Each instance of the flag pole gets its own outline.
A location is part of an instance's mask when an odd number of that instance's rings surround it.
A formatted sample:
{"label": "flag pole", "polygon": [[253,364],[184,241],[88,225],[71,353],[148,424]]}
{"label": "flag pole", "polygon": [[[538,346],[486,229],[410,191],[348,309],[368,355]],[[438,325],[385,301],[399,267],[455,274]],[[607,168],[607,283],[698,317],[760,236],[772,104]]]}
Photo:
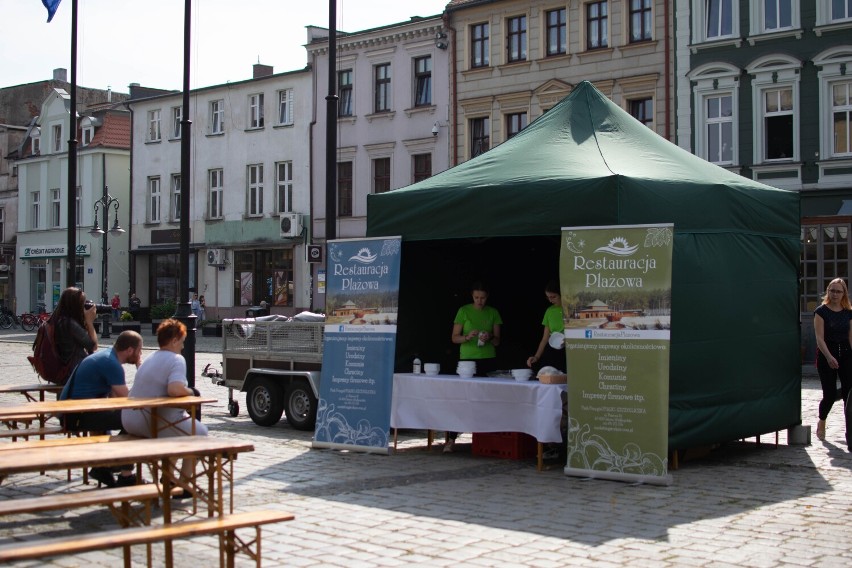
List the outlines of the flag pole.
{"label": "flag pole", "polygon": [[77,256],[76,243],[76,205],[77,151],[77,118],[76,114],[77,78],[77,28],[78,0],[72,0],[71,33],[70,96],[68,154],[67,203],[67,231],[66,286],[70,287],[76,285],[76,260]]}

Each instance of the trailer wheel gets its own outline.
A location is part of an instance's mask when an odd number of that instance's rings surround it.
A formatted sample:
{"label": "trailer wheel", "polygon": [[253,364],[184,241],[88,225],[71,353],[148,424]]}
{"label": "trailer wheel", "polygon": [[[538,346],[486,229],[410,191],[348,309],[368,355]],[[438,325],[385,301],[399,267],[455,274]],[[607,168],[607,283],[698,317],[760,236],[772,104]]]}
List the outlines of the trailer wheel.
{"label": "trailer wheel", "polygon": [[246,395],[246,406],[252,421],[261,426],[273,426],[280,421],[283,411],[283,399],[281,386],[275,380],[265,377],[259,377],[252,381]]}
{"label": "trailer wheel", "polygon": [[232,400],[228,402],[228,408],[230,416],[235,417],[237,417],[239,413],[239,405],[238,401],[234,400]]}
{"label": "trailer wheel", "polygon": [[311,388],[307,381],[301,380],[294,380],[287,389],[286,398],[286,414],[288,423],[295,429],[305,431],[314,429],[316,420],[318,402],[315,397]]}

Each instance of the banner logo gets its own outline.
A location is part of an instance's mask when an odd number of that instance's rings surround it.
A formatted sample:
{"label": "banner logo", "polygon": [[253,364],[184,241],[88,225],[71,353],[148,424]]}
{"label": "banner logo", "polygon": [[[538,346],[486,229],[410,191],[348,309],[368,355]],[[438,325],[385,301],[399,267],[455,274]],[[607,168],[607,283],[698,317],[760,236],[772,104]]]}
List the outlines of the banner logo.
{"label": "banner logo", "polygon": [[597,252],[606,253],[618,256],[631,256],[637,251],[638,245],[630,246],[627,240],[622,237],[616,237],[609,241],[608,245],[599,247],[594,251]]}

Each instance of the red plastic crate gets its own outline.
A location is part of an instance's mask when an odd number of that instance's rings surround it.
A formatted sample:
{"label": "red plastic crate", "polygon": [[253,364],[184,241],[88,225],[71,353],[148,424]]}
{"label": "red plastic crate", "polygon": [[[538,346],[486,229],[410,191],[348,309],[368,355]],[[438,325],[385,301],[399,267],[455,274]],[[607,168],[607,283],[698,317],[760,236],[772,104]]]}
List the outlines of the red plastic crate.
{"label": "red plastic crate", "polygon": [[495,433],[473,433],[472,454],[475,455],[508,459],[524,459],[535,458],[537,453],[537,442],[535,438],[524,433],[510,432],[499,432]]}

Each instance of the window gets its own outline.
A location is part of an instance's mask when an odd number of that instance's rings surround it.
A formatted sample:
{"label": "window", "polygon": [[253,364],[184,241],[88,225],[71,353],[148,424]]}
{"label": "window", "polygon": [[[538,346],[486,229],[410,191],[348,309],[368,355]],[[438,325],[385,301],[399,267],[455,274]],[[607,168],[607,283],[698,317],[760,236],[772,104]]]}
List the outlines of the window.
{"label": "window", "polygon": [[431,154],[421,154],[413,156],[413,184],[431,177],[432,173]]}
{"label": "window", "polygon": [[292,212],[293,204],[293,168],[292,161],[286,161],[276,163],[276,213]]}
{"label": "window", "polygon": [[293,249],[252,249],[250,250],[235,250],[233,256],[233,266],[236,276],[233,291],[236,305],[249,306],[255,306],[264,301],[271,305],[282,306],[294,306]]}
{"label": "window", "polygon": [[751,4],[752,8],[751,17],[752,24],[751,33],[769,33],[798,27],[799,23],[798,11],[799,12],[798,0],[754,0]]}
{"label": "window", "polygon": [[735,11],[734,0],[705,0],[704,13],[705,29],[705,39],[711,40],[734,36],[735,34]]}
{"label": "window", "polygon": [[506,114],[506,138],[507,140],[514,136],[527,126],[527,112],[522,112],[520,113]]}
{"label": "window", "polygon": [[223,169],[213,169],[209,171],[208,179],[209,209],[208,213],[210,219],[221,219],[223,216]]}
{"label": "window", "polygon": [[488,23],[479,23],[471,26],[470,30],[471,36],[471,57],[470,64],[471,68],[487,67],[489,64],[489,27]]}
{"label": "window", "polygon": [[523,61],[527,59],[527,23],[526,16],[511,17],[507,21],[507,61],[512,62]]}
{"label": "window", "polygon": [[652,10],[651,0],[630,0],[630,42],[632,43],[652,40],[653,27]]}
{"label": "window", "polygon": [[220,134],[224,132],[224,100],[218,100],[210,102],[210,130],[211,134]]}
{"label": "window", "polygon": [[378,113],[390,111],[391,97],[391,90],[390,63],[386,63],[374,66],[374,87],[375,95],[374,112]]}
{"label": "window", "polygon": [[182,106],[172,107],[172,139],[180,139],[182,130]]}
{"label": "window", "polygon": [[566,12],[565,8],[558,9],[546,12],[546,56],[560,55],[567,53],[567,35]]}
{"label": "window", "polygon": [[60,189],[51,189],[51,201],[50,224],[50,228],[58,228],[61,224],[61,200]]}
{"label": "window", "polygon": [[472,158],[484,153],[489,149],[490,139],[490,130],[489,119],[486,117],[471,119],[469,124],[471,140],[470,153],[470,157]]}
{"label": "window", "polygon": [[94,128],[90,126],[82,128],[82,135],[81,146],[88,146],[91,142],[93,138],[94,134]]}
{"label": "window", "polygon": [[261,92],[260,94],[254,94],[249,96],[249,128],[255,129],[264,127],[264,96]]}
{"label": "window", "polygon": [[40,205],[40,194],[38,191],[30,192],[30,229],[39,229]]}
{"label": "window", "polygon": [[293,89],[286,89],[278,91],[278,113],[277,124],[282,125],[288,125],[293,123]]}
{"label": "window", "polygon": [[414,107],[431,105],[432,101],[431,92],[431,78],[432,64],[430,56],[414,58],[415,94]]}
{"label": "window", "polygon": [[852,0],[831,0],[830,19],[832,22],[841,20],[852,19]]}
{"label": "window", "polygon": [[171,221],[180,221],[181,211],[181,193],[182,179],[180,174],[173,174],[171,177]]}
{"label": "window", "polygon": [[160,177],[152,177],[148,179],[148,222],[153,223],[160,223],[160,204],[161,200],[160,183]]}
{"label": "window", "polygon": [[353,198],[352,194],[353,180],[353,163],[351,162],[339,162],[337,174],[338,180],[338,203],[337,212],[339,217],[352,216],[353,212]]}
{"label": "window", "polygon": [[352,71],[350,68],[349,70],[338,71],[338,89],[339,93],[338,112],[338,116],[345,117],[352,116],[353,112],[352,99],[353,90],[352,79]]}
{"label": "window", "polygon": [[53,152],[62,152],[62,125],[54,125],[52,129],[53,135]]}
{"label": "window", "polygon": [[838,276],[845,276],[849,273],[850,249],[850,224],[830,223],[824,224],[803,224],[801,228],[801,286],[800,310],[812,312],[821,302],[827,286],[832,279]]}
{"label": "window", "polygon": [[707,144],[707,151],[706,160],[719,165],[732,164],[733,160],[732,150],[733,146],[733,117],[732,98],[730,94],[712,96],[706,97],[704,111],[706,128],[705,137]]}
{"label": "window", "polygon": [[847,157],[852,155],[852,114],[852,81],[845,81],[832,84],[831,88],[832,100],[831,106],[832,126],[832,156],[838,157],[842,156]]}
{"label": "window", "polygon": [[586,45],[588,50],[600,49],[608,47],[608,8],[606,0],[605,1],[591,2],[586,4],[586,24],[587,38]]}
{"label": "window", "polygon": [[247,195],[248,203],[248,216],[261,216],[263,213],[263,165],[261,164],[248,165],[247,177],[248,181]]}
{"label": "window", "polygon": [[39,155],[40,153],[40,138],[38,135],[34,135],[31,137],[32,147],[32,154],[35,155]]}
{"label": "window", "polygon": [[147,113],[148,128],[147,133],[147,142],[156,142],[161,140],[160,115],[160,109],[156,110],[152,110]]}
{"label": "window", "polygon": [[776,88],[763,90],[763,108],[762,106],[764,128],[763,135],[763,156],[765,160],[788,160],[793,159],[794,151],[793,145],[794,133],[793,106],[793,88]]}
{"label": "window", "polygon": [[632,116],[649,128],[653,126],[653,102],[651,98],[629,100],[629,111]]}
{"label": "window", "polygon": [[391,161],[389,157],[385,157],[372,160],[373,166],[373,193],[383,193],[389,191],[391,186]]}

